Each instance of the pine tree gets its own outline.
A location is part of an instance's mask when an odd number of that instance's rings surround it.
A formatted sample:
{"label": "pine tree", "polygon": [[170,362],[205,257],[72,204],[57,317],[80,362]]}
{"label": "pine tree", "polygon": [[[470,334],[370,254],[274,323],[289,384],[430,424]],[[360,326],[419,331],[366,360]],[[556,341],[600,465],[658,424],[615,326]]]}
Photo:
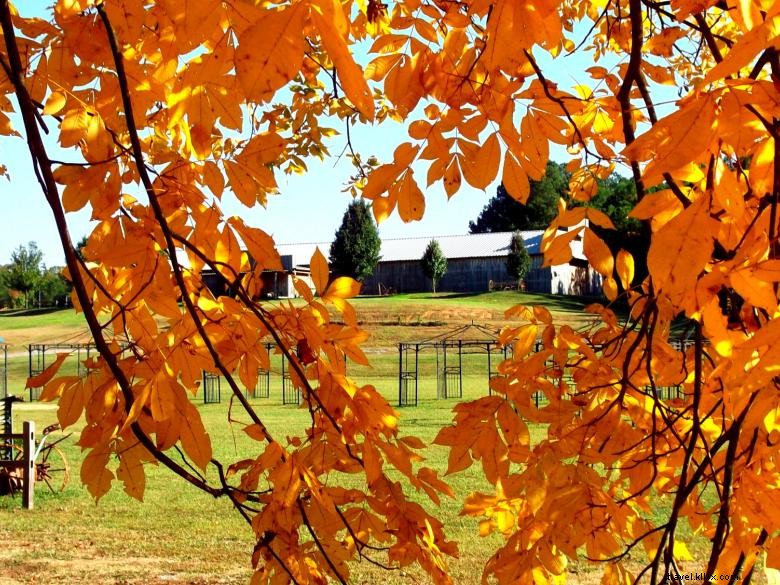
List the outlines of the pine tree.
{"label": "pine tree", "polygon": [[366,278],[372,275],[380,258],[380,251],[381,243],[369,204],[361,199],[351,202],[344,215],[340,226],[330,247],[330,261],[331,269],[335,276],[348,276],[362,282]]}

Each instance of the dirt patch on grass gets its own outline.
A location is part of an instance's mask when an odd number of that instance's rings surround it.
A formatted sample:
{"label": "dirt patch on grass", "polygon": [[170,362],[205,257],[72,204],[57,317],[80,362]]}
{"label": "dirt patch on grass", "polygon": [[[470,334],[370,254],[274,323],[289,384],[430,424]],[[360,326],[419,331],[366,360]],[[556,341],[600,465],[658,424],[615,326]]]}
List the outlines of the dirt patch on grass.
{"label": "dirt patch on grass", "polygon": [[222,567],[217,575],[211,574],[207,567],[201,567],[197,561],[189,562],[182,559],[170,559],[155,557],[124,556],[120,549],[107,554],[90,542],[69,542],[67,546],[52,550],[42,541],[5,540],[0,548],[0,585],[47,585],[53,583],[65,583],[77,585],[231,585],[248,582],[249,572],[240,570],[226,571]]}

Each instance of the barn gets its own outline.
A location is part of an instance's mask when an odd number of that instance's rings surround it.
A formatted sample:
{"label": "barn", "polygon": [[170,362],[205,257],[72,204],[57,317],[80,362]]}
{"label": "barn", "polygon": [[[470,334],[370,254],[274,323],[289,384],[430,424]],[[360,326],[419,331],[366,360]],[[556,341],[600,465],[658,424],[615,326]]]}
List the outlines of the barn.
{"label": "barn", "polygon": [[[431,291],[431,282],[423,273],[420,261],[429,242],[436,239],[448,261],[448,271],[436,287],[439,292],[482,292],[499,288],[515,287],[506,267],[506,263],[512,232],[493,233],[386,239],[382,240],[380,261],[373,275],[364,282],[362,294],[376,294],[422,292]],[[599,294],[600,280],[584,258],[581,239],[577,238],[572,243],[573,258],[566,264],[543,268],[540,247],[543,231],[524,231],[522,235],[532,261],[532,268],[525,280],[525,289],[530,292],[582,295]],[[277,248],[282,257],[288,256],[290,268],[305,271],[317,246],[327,258],[330,243],[307,243],[302,244],[280,244]]]}

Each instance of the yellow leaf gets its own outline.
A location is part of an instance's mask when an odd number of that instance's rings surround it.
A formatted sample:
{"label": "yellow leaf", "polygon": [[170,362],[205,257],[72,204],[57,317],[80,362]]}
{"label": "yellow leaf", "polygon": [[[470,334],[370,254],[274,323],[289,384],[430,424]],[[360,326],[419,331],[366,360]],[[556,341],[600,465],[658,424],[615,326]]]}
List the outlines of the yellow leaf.
{"label": "yellow leaf", "polygon": [[606,277],[611,277],[614,267],[614,260],[611,252],[605,243],[590,229],[585,229],[583,248],[584,253],[596,271]]}
{"label": "yellow leaf", "polygon": [[692,561],[693,557],[684,543],[678,540],[675,540],[673,548],[673,555],[676,560],[681,561]]}
{"label": "yellow leaf", "polygon": [[43,114],[48,115],[54,115],[60,112],[65,106],[67,99],[65,94],[59,91],[55,91],[50,94],[45,103],[43,110]]}
{"label": "yellow leaf", "polygon": [[613,301],[617,298],[618,292],[617,284],[615,280],[612,276],[608,276],[610,277],[605,278],[603,283],[602,288],[606,297],[611,301]]}
{"label": "yellow leaf", "polygon": [[401,180],[393,186],[392,192],[397,199],[397,202],[399,215],[404,222],[418,221],[423,217],[425,206],[425,199],[413,176],[413,172],[410,168],[404,175]]}
{"label": "yellow leaf", "polygon": [[262,16],[250,27],[239,34],[239,43],[234,55],[236,75],[248,99],[260,103],[270,101],[277,90],[284,86],[297,75],[303,62],[305,49],[304,36],[304,18],[306,14],[306,2],[295,2],[282,9],[268,8],[264,10]]}
{"label": "yellow leaf", "polygon": [[318,295],[322,296],[328,285],[329,277],[329,269],[327,261],[317,246],[311,259],[310,264],[311,275]]}
{"label": "yellow leaf", "polygon": [[624,249],[618,250],[617,261],[617,271],[623,287],[626,290],[630,288],[634,277],[634,260],[632,255]]}
{"label": "yellow leaf", "polygon": [[495,178],[497,174],[500,162],[500,147],[496,133],[492,133],[481,147],[477,150],[476,154],[471,162],[472,166],[470,173],[466,175],[466,179],[473,187],[484,190]]}
{"label": "yellow leaf", "polygon": [[26,382],[25,388],[37,388],[43,386],[53,378],[62,365],[64,361],[70,354],[66,352],[58,353],[55,361],[48,366],[39,374],[28,378]]}
{"label": "yellow leaf", "polygon": [[338,277],[329,284],[323,296],[326,299],[343,299],[355,297],[359,294],[361,286],[359,282],[349,277]]}
{"label": "yellow leaf", "polygon": [[319,31],[323,45],[330,56],[336,68],[343,89],[346,95],[364,117],[371,122],[374,118],[374,106],[372,94],[366,82],[362,71],[351,55],[345,39],[349,36],[349,24],[344,14],[341,2],[337,0],[318,0],[313,6],[312,17]]}
{"label": "yellow leaf", "polygon": [[511,153],[508,150],[505,154],[502,181],[507,193],[514,199],[523,204],[526,203],[530,194],[530,185],[527,174]]}

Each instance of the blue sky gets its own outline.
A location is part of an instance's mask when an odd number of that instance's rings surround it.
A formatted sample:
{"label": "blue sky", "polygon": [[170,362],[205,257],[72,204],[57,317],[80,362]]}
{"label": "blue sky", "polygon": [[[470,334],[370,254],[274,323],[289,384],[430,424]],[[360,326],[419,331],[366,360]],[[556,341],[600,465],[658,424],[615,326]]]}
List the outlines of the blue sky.
{"label": "blue sky", "polygon": [[[324,161],[310,160],[310,172],[300,176],[277,175],[281,194],[269,197],[266,209],[259,206],[251,209],[244,206],[230,194],[224,195],[221,205],[225,215],[240,215],[249,223],[265,230],[274,236],[278,243],[286,243],[331,241],[351,198],[349,194],[340,192],[344,184],[355,169],[345,156],[337,162],[335,157]],[[45,253],[45,261],[48,266],[63,265],[63,256],[51,213],[33,173],[26,144],[21,138],[2,137],[0,162],[8,168],[10,179],[0,178],[0,215],[2,222],[0,232],[0,263],[8,263],[12,251],[20,245],[34,240]],[[465,184],[460,192],[448,202],[442,186],[435,186],[426,191],[426,214],[422,221],[406,225],[395,215],[379,226],[381,237],[430,236],[467,233],[469,220],[473,220],[497,188],[493,184],[484,193]],[[392,144],[404,138],[400,126],[395,124],[396,128],[368,127],[353,133],[353,145],[365,156],[377,154],[383,162],[392,159]],[[75,242],[91,230],[89,210],[77,213],[68,214],[68,222]],[[345,140],[337,136],[332,141],[330,150],[335,156],[344,148]],[[424,182],[427,167],[415,167],[416,175]],[[73,151],[56,155],[78,160]],[[22,125],[15,119],[17,131]]]}
{"label": "blue sky", "polygon": [[[333,156],[326,161],[310,160],[310,172],[301,176],[277,175],[281,194],[270,197],[266,208],[246,208],[231,195],[224,195],[221,205],[225,215],[241,215],[248,223],[260,227],[273,235],[278,243],[329,242],[333,237],[351,197],[340,190],[355,169],[346,157],[335,160],[346,144],[344,136],[335,136],[330,142],[329,149]],[[35,241],[44,252],[46,265],[63,265],[63,256],[50,211],[33,174],[25,142],[20,138],[4,138],[0,142],[0,163],[8,167],[10,181],[0,178],[0,263],[8,262],[12,251],[21,244]],[[472,188],[464,181],[461,189],[449,202],[440,184],[426,190],[426,212],[422,221],[406,225],[395,214],[378,228],[382,238],[433,236],[461,234],[468,232],[468,222],[475,219],[496,189],[498,180],[483,192]],[[407,137],[403,126],[392,121],[381,126],[357,127],[352,131],[353,145],[364,156],[377,155],[382,163],[391,161],[393,148]],[[594,64],[588,55],[579,55],[553,60],[540,55],[543,66],[564,89],[589,79],[584,69]],[[67,216],[73,240],[77,241],[90,231],[89,210]],[[22,9],[45,17],[45,1],[33,0]],[[424,184],[427,164],[414,166],[418,182]],[[57,152],[58,157],[79,160],[76,152]],[[553,151],[553,158],[563,161],[567,158],[561,148]],[[17,118],[15,126],[20,131],[21,125]]]}

